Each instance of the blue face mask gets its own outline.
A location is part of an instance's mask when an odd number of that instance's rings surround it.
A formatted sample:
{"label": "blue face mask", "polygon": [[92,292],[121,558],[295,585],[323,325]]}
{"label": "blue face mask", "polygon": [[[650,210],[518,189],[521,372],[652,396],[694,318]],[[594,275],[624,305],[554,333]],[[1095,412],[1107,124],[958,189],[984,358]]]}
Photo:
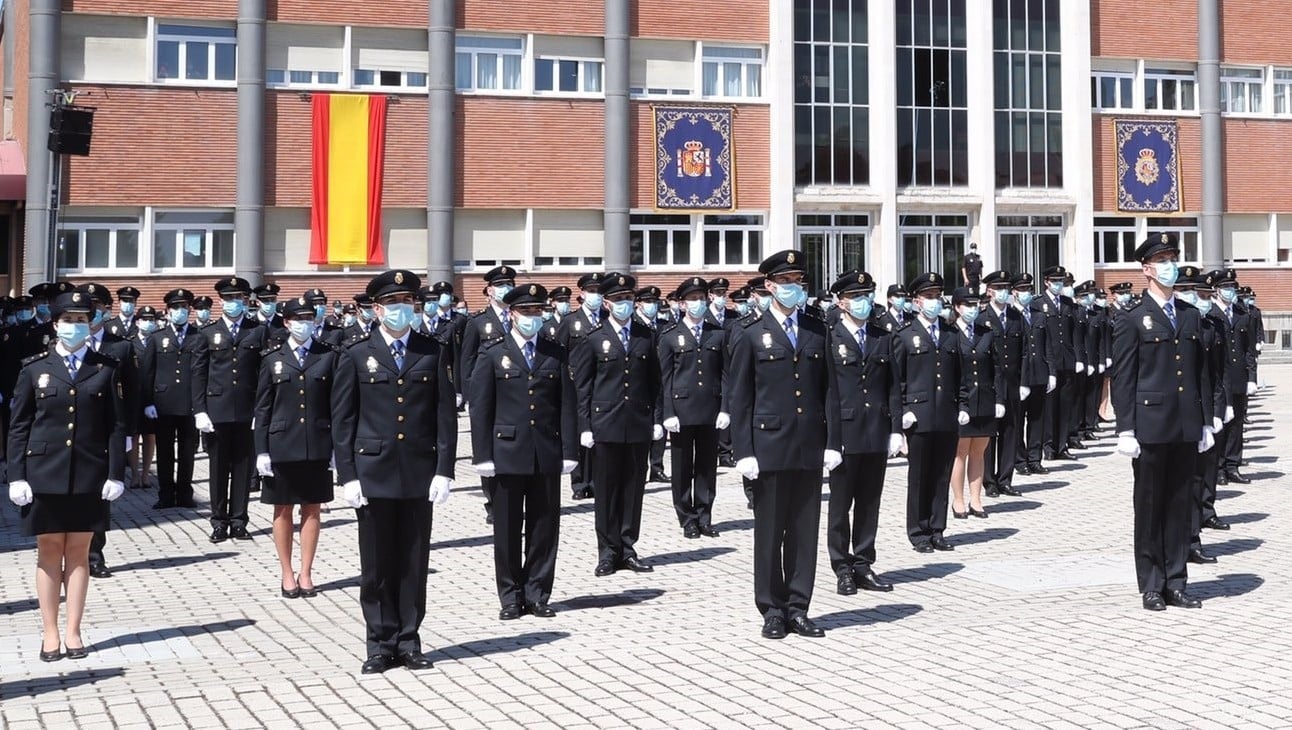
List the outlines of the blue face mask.
{"label": "blue face mask", "polygon": [[315,321],[322,321],[326,316],[326,306],[321,304],[315,306]]}
{"label": "blue face mask", "polygon": [[86,322],[75,322],[59,321],[56,326],[56,332],[58,338],[66,350],[73,351],[78,349],[84,344],[90,333],[90,325]]}
{"label": "blue face mask", "polygon": [[1237,288],[1226,287],[1219,289],[1219,293],[1222,299],[1227,303],[1232,304],[1237,300]]}
{"label": "blue face mask", "polygon": [[40,304],[36,306],[36,313],[43,319],[50,317],[51,312],[49,304]]}
{"label": "blue face mask", "polygon": [[584,300],[586,307],[591,311],[597,311],[601,308],[603,301],[601,294],[597,293],[585,293]]}
{"label": "blue face mask", "polygon": [[1256,307],[1256,300],[1253,298],[1248,298],[1244,300],[1244,304],[1248,307]]}
{"label": "blue face mask", "polygon": [[101,309],[96,309],[92,316],[90,324],[93,327],[97,327],[101,326],[105,318],[105,311]]}
{"label": "blue face mask", "polygon": [[343,318],[343,323],[345,327],[354,326],[357,322],[357,318],[353,315],[346,314]]}
{"label": "blue face mask", "polygon": [[654,320],[657,316],[660,305],[656,302],[642,304],[642,311],[645,318],[649,320]]}
{"label": "blue face mask", "polygon": [[1106,308],[1108,304],[1106,298],[1095,298],[1095,306],[1099,308]]}
{"label": "blue face mask", "polygon": [[1018,291],[1015,295],[1019,304],[1024,307],[1028,307],[1035,297],[1034,293],[1030,291]]}
{"label": "blue face mask", "polygon": [[806,293],[801,284],[793,283],[777,284],[776,289],[773,293],[778,303],[787,308],[797,308],[806,297]]}
{"label": "blue face mask", "polygon": [[931,298],[927,299],[923,299],[920,305],[920,311],[925,317],[931,320],[940,316],[943,310],[943,301],[939,298]]}
{"label": "blue face mask", "polygon": [[1074,287],[1070,286],[1064,286],[1062,289],[1062,295],[1071,299],[1074,295]]}
{"label": "blue face mask", "polygon": [[169,315],[171,323],[176,326],[181,326],[187,323],[189,315],[189,311],[188,308],[183,307],[175,309],[171,309]]}
{"label": "blue face mask", "polygon": [[694,319],[698,319],[702,317],[706,307],[704,300],[687,300],[685,304],[687,314]]}
{"label": "blue face mask", "polygon": [[773,299],[769,296],[761,295],[760,296],[756,296],[755,301],[759,311],[762,312],[766,312],[770,307]]}
{"label": "blue face mask", "polygon": [[738,316],[743,317],[747,315],[750,310],[750,306],[748,302],[742,302],[738,304],[736,309]]}
{"label": "blue face mask", "polygon": [[542,320],[545,322],[552,320],[554,316],[554,312],[546,310],[544,310],[542,314]]}
{"label": "blue face mask", "polygon": [[563,317],[568,315],[570,310],[570,303],[567,301],[559,301],[555,303],[555,312],[559,314]]}
{"label": "blue face mask", "polygon": [[384,306],[385,312],[382,318],[382,324],[395,333],[401,333],[410,327],[414,319],[414,312],[413,305],[405,303],[393,303]]}
{"label": "blue face mask", "polygon": [[273,302],[261,302],[259,309],[262,316],[268,318],[274,315],[276,310],[276,304]]}
{"label": "blue face mask", "polygon": [[506,296],[514,287],[510,285],[495,285],[493,288],[494,290],[493,296],[496,302],[502,303]]}
{"label": "blue face mask", "polygon": [[1060,295],[1063,291],[1063,282],[1060,280],[1047,282],[1047,285],[1049,292],[1056,296]]}
{"label": "blue face mask", "polygon": [[434,301],[428,301],[423,303],[422,308],[422,312],[426,314],[432,314],[436,311],[437,307],[437,303]]}
{"label": "blue face mask", "polygon": [[714,296],[712,300],[713,305],[717,309],[722,309],[726,307],[727,302],[727,298],[724,294],[724,296]]}
{"label": "blue face mask", "polygon": [[631,316],[633,309],[633,302],[629,300],[616,301],[611,305],[612,315],[621,322],[626,322]]}
{"label": "blue face mask", "polygon": [[849,313],[858,320],[863,321],[868,320],[873,310],[873,303],[869,296],[859,296],[851,300],[849,307]]}
{"label": "blue face mask", "polygon": [[908,311],[907,305],[907,301],[905,297],[894,297],[890,299],[890,306],[894,309],[900,312],[904,311]]}
{"label": "blue face mask", "polygon": [[315,328],[313,322],[308,320],[293,320],[288,323],[288,328],[291,334],[292,338],[299,342],[303,342],[313,334]]}
{"label": "blue face mask", "polygon": [[542,326],[542,318],[538,316],[519,315],[516,320],[516,327],[521,336],[527,339],[533,337],[538,334]]}
{"label": "blue face mask", "polygon": [[993,291],[993,301],[999,305],[1005,305],[1009,303],[1010,297],[1010,293],[1008,289],[998,289]]}
{"label": "blue face mask", "polygon": [[245,303],[241,300],[227,300],[222,303],[222,307],[224,315],[233,320],[239,319],[245,312]]}
{"label": "blue face mask", "polygon": [[905,313],[911,313],[914,311],[914,307],[913,302],[908,300],[903,302],[902,309]]}
{"label": "blue face mask", "polygon": [[443,293],[438,296],[437,303],[438,307],[442,309],[448,309],[452,303],[452,295],[447,293]]}
{"label": "blue face mask", "polygon": [[158,325],[155,320],[141,320],[138,325],[140,331],[146,334],[150,334],[156,331]]}
{"label": "blue face mask", "polygon": [[123,316],[128,317],[132,316],[134,314],[136,306],[134,302],[126,301],[122,301],[120,304],[120,311]]}
{"label": "blue face mask", "polygon": [[1179,291],[1175,293],[1176,298],[1189,304],[1197,306],[1198,298],[1196,292],[1192,291]]}
{"label": "blue face mask", "polygon": [[17,322],[22,323],[29,322],[34,318],[34,314],[33,310],[27,309],[19,310],[16,314],[16,318]]}
{"label": "blue face mask", "polygon": [[967,324],[972,325],[978,316],[980,309],[975,305],[968,305],[959,310],[959,315]]}
{"label": "blue face mask", "polygon": [[[1168,261],[1153,262],[1154,274],[1156,279],[1162,286],[1169,287],[1173,287],[1178,279],[1178,265],[1176,261]],[[1221,289],[1222,297],[1225,291]]]}
{"label": "blue face mask", "polygon": [[195,317],[198,322],[202,323],[206,323],[210,321],[211,313],[209,309],[200,309],[196,311]]}
{"label": "blue face mask", "polygon": [[374,319],[375,315],[373,309],[369,307],[365,307],[360,309],[360,315],[364,322],[370,322]]}
{"label": "blue face mask", "polygon": [[836,304],[830,300],[820,300],[819,303],[820,309],[824,312],[828,312]]}
{"label": "blue face mask", "polygon": [[1213,303],[1210,299],[1198,299],[1195,305],[1198,309],[1201,315],[1205,317],[1209,312],[1212,309]]}

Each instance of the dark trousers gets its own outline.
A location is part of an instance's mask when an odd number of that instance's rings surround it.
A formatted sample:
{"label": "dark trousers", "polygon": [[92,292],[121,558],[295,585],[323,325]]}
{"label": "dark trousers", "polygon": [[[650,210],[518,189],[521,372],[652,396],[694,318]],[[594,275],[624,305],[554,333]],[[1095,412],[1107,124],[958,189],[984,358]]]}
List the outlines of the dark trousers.
{"label": "dark trousers", "polygon": [[722,455],[733,456],[733,451],[730,428],[726,428],[718,431],[718,453]]}
{"label": "dark trousers", "polygon": [[367,655],[397,655],[406,651],[421,652],[421,644],[418,629],[425,615],[431,515],[431,504],[425,499],[389,499],[371,498],[369,504],[357,510],[361,575],[359,600],[366,625]]}
{"label": "dark trousers", "polygon": [[1084,414],[1086,393],[1090,383],[1094,379],[1083,372],[1072,376],[1071,399],[1068,403],[1066,434],[1064,441],[1079,438]]}
{"label": "dark trousers", "polygon": [[666,434],[664,438],[652,442],[649,451],[649,467],[652,473],[656,471],[663,471],[664,467],[663,462],[664,455],[670,441],[671,434]]}
{"label": "dark trousers", "polygon": [[162,415],[157,419],[156,432],[156,459],[159,488],[159,499],[164,502],[192,499],[193,493],[192,479],[195,453],[198,439],[198,433],[192,416],[174,416]]}
{"label": "dark trousers", "polygon": [[591,450],[580,446],[578,451],[577,466],[571,473],[571,485],[572,491],[577,491],[586,486],[593,486],[592,472],[589,465]]}
{"label": "dark trousers", "polygon": [[1243,453],[1244,421],[1248,411],[1248,397],[1245,393],[1239,394],[1230,393],[1229,398],[1229,404],[1234,408],[1234,418],[1222,427],[1222,434],[1223,448],[1220,453],[1220,468],[1227,471],[1239,470]]}
{"label": "dark trousers", "polygon": [[501,605],[547,604],[551,596],[554,579],[559,536],[560,510],[560,475],[531,475],[503,475],[496,477],[493,503],[495,576]]}
{"label": "dark trousers", "polygon": [[997,420],[997,432],[985,451],[984,472],[985,483],[1003,487],[1012,486],[1019,443],[1018,430],[1021,425],[1022,416],[1017,383],[1007,379],[1004,403],[1006,410],[1005,416]]}
{"label": "dark trousers", "polygon": [[1191,515],[1195,505],[1193,481],[1197,456],[1196,443],[1191,442],[1160,444],[1141,444],[1141,456],[1133,461],[1134,485],[1134,546],[1137,577],[1140,592],[1184,589],[1187,582],[1187,556],[1190,539]]}
{"label": "dark trousers", "polygon": [[832,570],[836,575],[855,568],[868,569],[876,560],[875,546],[880,504],[887,464],[887,453],[843,454],[843,463],[828,474],[830,489],[827,524],[827,546]]}
{"label": "dark trousers", "polygon": [[817,556],[820,513],[821,479],[819,470],[762,472],[754,492],[754,592],[757,609],[763,617],[780,616],[788,619],[807,614],[814,586]]}
{"label": "dark trousers", "polygon": [[1044,417],[1045,427],[1043,441],[1045,447],[1053,453],[1061,452],[1067,450],[1067,439],[1070,420],[1070,414],[1074,398],[1074,372],[1059,370],[1056,374],[1057,386],[1046,396]]}
{"label": "dark trousers", "polygon": [[1099,425],[1099,407],[1102,397],[1104,385],[1108,376],[1101,374],[1090,378],[1085,396],[1082,430],[1095,430]]}
{"label": "dark trousers", "polygon": [[598,560],[616,562],[636,556],[634,546],[639,536],[646,474],[646,464],[649,442],[627,443],[608,443],[596,442],[591,450],[590,461],[591,475],[596,486],[595,504],[595,522],[598,544]]}
{"label": "dark trousers", "polygon": [[704,426],[682,426],[679,432],[671,434],[672,473],[671,478],[673,501],[680,525],[684,527],[693,524],[703,528],[711,525],[712,508],[716,493],[718,435],[714,426]]}
{"label": "dark trousers", "polygon": [[1208,520],[1217,516],[1214,507],[1216,496],[1220,450],[1216,445],[1210,449],[1197,455],[1195,473],[1193,481],[1195,506],[1192,512],[1190,549],[1201,549],[1201,525]]}
{"label": "dark trousers", "polygon": [[[96,531],[92,537],[89,550],[89,562],[92,566],[96,564],[101,565],[105,564],[104,549],[106,545],[106,531]],[[103,507],[108,519],[110,520],[110,514],[111,502],[105,502]]]}
{"label": "dark trousers", "polygon": [[1016,432],[1017,447],[1015,466],[1027,465],[1041,465],[1043,443],[1046,423],[1045,416],[1048,399],[1045,389],[1046,384],[1032,387],[1027,399],[1021,402],[1018,411],[1018,424]]}
{"label": "dark trousers", "polygon": [[213,527],[245,528],[248,521],[248,505],[254,460],[254,437],[249,423],[217,423],[209,441],[211,458],[210,493],[212,514],[210,522]]}
{"label": "dark trousers", "polygon": [[908,459],[907,530],[912,545],[917,546],[929,543],[933,538],[942,536],[946,527],[949,483],[958,441],[958,432],[907,432]]}
{"label": "dark trousers", "polygon": [[493,515],[493,508],[496,496],[497,482],[496,477],[481,477],[481,486],[485,501],[485,509],[487,514]]}

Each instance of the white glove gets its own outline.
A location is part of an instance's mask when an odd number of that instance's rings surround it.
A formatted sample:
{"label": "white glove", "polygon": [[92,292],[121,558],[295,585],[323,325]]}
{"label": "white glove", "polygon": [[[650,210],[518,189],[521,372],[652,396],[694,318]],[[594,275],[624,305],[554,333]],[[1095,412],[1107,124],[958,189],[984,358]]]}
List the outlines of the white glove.
{"label": "white glove", "polygon": [[730,424],[730,415],[724,412],[720,412],[716,418],[715,425],[719,430],[728,428]]}
{"label": "white glove", "polygon": [[144,414],[146,418],[154,420],[158,418],[158,412],[155,406],[150,406],[144,407]]}
{"label": "white glove", "polygon": [[270,455],[266,453],[256,455],[255,467],[258,475],[272,477],[274,474]]}
{"label": "white glove", "polygon": [[465,402],[463,394],[457,394],[455,399],[456,403],[456,407],[461,408]]}
{"label": "white glove", "polygon": [[1082,362],[1078,361],[1075,365],[1075,372],[1079,374],[1085,370],[1085,366]]}
{"label": "white glove", "polygon": [[454,484],[453,480],[446,477],[437,475],[432,480],[427,500],[437,505],[441,505],[448,501]]}
{"label": "white glove", "polygon": [[657,441],[663,439],[665,432],[663,427],[658,424],[654,424],[652,431],[652,440]]}
{"label": "white glove", "polygon": [[1107,357],[1104,364],[1106,368],[1111,368],[1112,364],[1112,359]]}
{"label": "white glove", "polygon": [[574,460],[562,460],[562,467],[561,472],[563,475],[572,473],[578,466],[578,461]]}
{"label": "white glove", "polygon": [[744,477],[751,480],[757,479],[760,473],[757,459],[754,457],[747,457],[739,460],[736,465],[736,470]]}
{"label": "white glove", "polygon": [[1223,425],[1221,419],[1218,417],[1214,417],[1212,423],[1212,428],[1213,434],[1218,433],[1223,429]]}
{"label": "white glove", "polygon": [[198,431],[205,433],[212,433],[214,430],[214,426],[207,413],[204,412],[195,414],[195,425]]}
{"label": "white glove", "polygon": [[346,483],[343,487],[343,500],[353,508],[357,509],[368,504],[367,498],[363,495],[360,482],[357,479]]}
{"label": "white glove", "polygon": [[1246,392],[1248,396],[1252,396],[1256,394],[1258,389],[1256,382],[1248,382],[1247,385]]}
{"label": "white glove", "polygon": [[842,454],[839,451],[831,449],[826,449],[824,452],[824,465],[828,471],[832,471],[842,464]]}
{"label": "white glove", "polygon": [[999,419],[1005,417],[1006,410],[1004,405],[1000,404],[995,404],[995,418]]}
{"label": "white glove", "polygon": [[902,429],[905,430],[909,429],[916,423],[917,419],[914,413],[908,411],[908,412],[903,413],[901,423]]}
{"label": "white glove", "polygon": [[958,415],[958,424],[962,426],[966,425],[970,422],[970,417],[968,413],[964,411],[960,411]]}
{"label": "white glove", "polygon": [[1203,427],[1202,439],[1198,443],[1197,449],[1200,454],[1212,448],[1215,444],[1214,433],[1210,427]]}
{"label": "white glove", "polygon": [[1046,394],[1050,393],[1054,391],[1057,386],[1057,377],[1053,375],[1048,376]]}
{"label": "white glove", "polygon": [[114,501],[120,497],[125,491],[123,482],[109,479],[104,483],[101,493],[101,498],[106,501]]}
{"label": "white glove", "polygon": [[1255,344],[1255,348],[1258,353],[1260,353],[1263,349],[1263,342],[1258,342],[1256,343]]}
{"label": "white glove", "polygon": [[1227,406],[1225,412],[1223,420],[1224,423],[1229,423],[1235,418],[1235,414],[1234,410],[1232,406]]}
{"label": "white glove", "polygon": [[1029,397],[1031,392],[1031,388],[1027,386],[1019,386],[1019,393],[1020,401],[1025,401]]}
{"label": "white glove", "polygon": [[669,433],[676,433],[680,432],[680,420],[676,417],[671,417],[663,420],[663,426]]}
{"label": "white glove", "polygon": [[125,436],[125,449],[127,453],[133,451],[133,447],[134,445],[132,436]]}
{"label": "white glove", "polygon": [[904,443],[904,436],[899,433],[890,434],[888,449],[888,457],[896,457],[902,450]]}
{"label": "white glove", "polygon": [[33,494],[30,486],[28,482],[24,480],[19,480],[10,483],[9,488],[9,498],[15,505],[21,507],[30,504],[33,500]]}
{"label": "white glove", "polygon": [[1118,434],[1118,440],[1115,449],[1115,453],[1132,458],[1137,458],[1140,454],[1140,447],[1134,435],[1134,431],[1126,431]]}
{"label": "white glove", "polygon": [[1102,375],[1105,371],[1106,366],[1103,364],[1099,364],[1097,367],[1097,373]]}
{"label": "white glove", "polygon": [[591,432],[583,432],[580,436],[580,444],[582,447],[590,449],[595,445],[595,441]]}
{"label": "white glove", "polygon": [[488,461],[476,464],[475,469],[478,475],[481,477],[487,478],[496,476],[496,469],[494,461]]}

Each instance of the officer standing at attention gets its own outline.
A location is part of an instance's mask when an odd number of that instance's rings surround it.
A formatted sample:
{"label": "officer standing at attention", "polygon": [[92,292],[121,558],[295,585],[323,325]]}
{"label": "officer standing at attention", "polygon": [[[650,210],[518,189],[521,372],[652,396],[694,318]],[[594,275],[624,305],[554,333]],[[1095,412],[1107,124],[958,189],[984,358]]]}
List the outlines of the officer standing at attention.
{"label": "officer standing at attention", "polygon": [[1256,329],[1245,306],[1238,301],[1238,284],[1235,269],[1225,269],[1215,283],[1216,291],[1215,306],[1209,315],[1224,324],[1227,343],[1226,367],[1230,392],[1228,403],[1233,412],[1227,409],[1222,419],[1225,425],[1220,437],[1220,484],[1249,484],[1251,480],[1240,472],[1248,398],[1257,392],[1256,368],[1257,364]]}
{"label": "officer standing at attention", "polygon": [[278,312],[277,301],[280,290],[279,284],[268,282],[255,288],[253,293],[257,306],[255,317],[259,323],[268,327],[266,334],[268,340],[279,344],[287,339],[288,335],[282,316]]}
{"label": "officer standing at attention", "polygon": [[[652,345],[652,352],[656,349],[660,334],[661,323],[658,318],[659,312],[660,288],[653,286],[640,287],[636,292],[636,320],[651,329],[656,343]],[[666,433],[665,437],[652,441],[649,453],[649,482],[666,483],[672,482],[669,476],[664,470],[663,458],[669,440]]]}
{"label": "officer standing at attention", "polygon": [[699,276],[681,282],[676,292],[684,307],[680,320],[661,334],[657,348],[661,374],[663,426],[671,434],[672,490],[674,507],[685,537],[694,539],[702,535],[717,537],[719,533],[712,525],[712,508],[715,497],[718,460],[718,429],[730,425],[729,415],[722,411],[726,337],[724,331],[705,316],[707,282]]}
{"label": "officer standing at attention", "polygon": [[892,284],[887,288],[886,297],[889,305],[881,319],[886,329],[891,332],[895,332],[906,325],[912,318],[906,314],[906,307],[908,294],[903,286],[899,284]]}
{"label": "officer standing at attention", "polygon": [[105,329],[114,336],[129,340],[135,333],[135,320],[138,307],[137,303],[140,293],[138,289],[132,286],[123,286],[117,290],[118,308],[119,314],[109,319],[105,324]]}
{"label": "officer standing at attention", "polygon": [[804,284],[806,260],[802,251],[788,250],[773,254],[758,267],[775,302],[763,317],[744,319],[732,333],[727,390],[731,413],[731,433],[738,471],[747,479],[758,481],[753,490],[754,528],[754,599],[763,620],[762,636],[769,639],[784,639],[788,630],[805,637],[821,638],[825,632],[808,617],[817,561],[822,465],[832,469],[843,463],[838,450],[827,450],[827,407],[838,407],[838,400],[827,395],[831,385],[828,333],[824,322],[800,309],[807,299]]}
{"label": "officer standing at attention", "polygon": [[1024,321],[1020,311],[1012,306],[1012,278],[1010,272],[1001,270],[989,273],[983,278],[988,303],[978,318],[994,332],[993,340],[998,364],[1003,382],[1003,391],[995,396],[1006,406],[1005,416],[997,420],[996,433],[986,450],[984,480],[985,492],[988,497],[1022,496],[1012,485],[1021,439],[1019,431],[1022,425],[1022,398],[1023,392],[1021,380],[1024,340]]}
{"label": "officer standing at attention", "polygon": [[981,256],[977,252],[977,243],[969,243],[969,253],[965,256],[962,268],[962,281],[965,286],[974,291],[978,291],[982,276],[983,264]]}
{"label": "officer standing at attention", "polygon": [[543,335],[542,309],[547,299],[547,290],[539,284],[520,284],[503,298],[512,324],[508,336],[485,343],[476,360],[469,393],[472,446],[477,473],[494,479],[494,559],[501,620],[514,620],[526,613],[548,619],[556,614],[549,604],[554,581],[560,522],[560,475],[571,471],[577,463],[577,439],[574,386],[569,377],[566,351],[556,340]]}
{"label": "officer standing at attention", "polygon": [[1015,459],[1015,473],[1023,475],[1045,475],[1050,472],[1042,463],[1042,446],[1045,429],[1045,409],[1048,395],[1057,387],[1056,367],[1057,359],[1044,314],[1030,308],[1034,298],[1034,276],[1025,272],[1015,275],[1011,280],[1013,295],[1013,310],[1017,312],[1021,320],[1023,334],[1021,352],[1019,388],[1020,405],[1017,430],[1017,453]]}
{"label": "officer standing at attention", "polygon": [[[606,275],[598,272],[591,272],[580,277],[577,284],[582,293],[582,303],[577,312],[567,315],[562,315],[558,336],[560,342],[566,349],[572,359],[575,351],[592,329],[600,324],[606,316],[600,287]],[[591,499],[594,492],[594,482],[589,464],[590,450],[580,446],[579,457],[579,465],[571,474],[572,498],[576,500]],[[558,301],[558,315],[560,310]]]}
{"label": "officer standing at attention", "polygon": [[1044,271],[1045,290],[1033,300],[1030,306],[1033,316],[1040,314],[1047,330],[1047,337],[1053,350],[1056,387],[1047,392],[1044,416],[1045,421],[1044,442],[1046,459],[1074,460],[1068,449],[1068,430],[1071,418],[1070,411],[1074,404],[1074,379],[1078,364],[1073,339],[1073,302],[1062,294],[1067,271],[1063,266],[1051,266]]}
{"label": "officer standing at attention", "polygon": [[[512,267],[503,265],[494,268],[484,274],[485,285],[483,292],[487,298],[488,305],[469,319],[463,333],[461,353],[457,357],[460,376],[457,393],[465,399],[469,392],[469,380],[474,371],[475,361],[481,349],[485,344],[501,339],[508,334],[511,324],[503,299],[514,287],[516,272]],[[481,476],[482,491],[485,499],[486,523],[493,524],[492,505],[495,483],[493,478]]]}
{"label": "officer standing at attention", "polygon": [[906,290],[913,296],[918,315],[912,323],[896,333],[893,360],[896,378],[901,387],[901,425],[906,435],[908,459],[907,529],[909,538],[916,552],[950,551],[955,548],[942,537],[946,527],[947,496],[959,438],[959,427],[969,423],[969,415],[965,409],[967,393],[961,375],[961,358],[958,338],[952,327],[941,321],[943,277],[934,272],[919,275]]}
{"label": "officer standing at attention", "polygon": [[194,298],[193,292],[185,289],[173,289],[164,298],[167,308],[167,325],[152,334],[144,354],[140,374],[145,417],[156,421],[156,436],[159,497],[153,508],[194,507],[192,479],[198,432],[195,423],[195,414],[205,412],[208,370],[207,338],[194,326],[188,323],[189,308]]}
{"label": "officer standing at attention", "polygon": [[129,397],[133,402],[135,444],[129,453],[129,458],[133,481],[129,488],[147,489],[156,446],[155,439],[157,420],[145,416],[141,387],[152,387],[143,380],[142,366],[151,336],[160,326],[156,310],[150,306],[142,306],[136,310],[130,343],[133,349],[133,361],[135,365],[137,382],[134,395]]}
{"label": "officer standing at attention", "polygon": [[1214,442],[1210,417],[1211,399],[1203,399],[1204,354],[1202,350],[1199,310],[1172,297],[1178,275],[1178,246],[1175,234],[1152,234],[1134,253],[1149,284],[1138,305],[1127,310],[1114,324],[1112,400],[1117,419],[1117,453],[1131,457],[1134,477],[1134,550],[1138,583],[1144,609],[1160,612],[1168,605],[1190,608],[1200,608],[1201,602],[1186,593],[1190,522],[1194,502],[1192,485],[1197,455]]}
{"label": "officer standing at attention", "polygon": [[827,408],[829,447],[842,455],[842,463],[829,473],[830,491],[827,526],[827,545],[839,595],[853,595],[860,588],[871,591],[892,591],[892,584],[880,580],[873,570],[879,510],[888,457],[897,455],[902,445],[900,421],[900,391],[892,369],[891,335],[878,316],[872,319],[875,282],[867,272],[843,274],[830,288],[838,300],[840,316],[830,329],[830,356],[833,362],[833,385],[831,399],[838,399],[838,407]]}
{"label": "officer standing at attention", "polygon": [[599,291],[611,305],[609,316],[591,330],[571,354],[573,378],[576,387],[578,423],[581,445],[590,450],[591,472],[598,491],[595,501],[598,560],[594,572],[596,576],[607,576],[623,567],[634,572],[650,572],[654,568],[641,561],[635,549],[640,530],[649,443],[664,437],[660,414],[660,366],[655,350],[654,331],[633,318],[636,278],[628,274],[607,273]]}
{"label": "officer standing at attention", "polygon": [[255,414],[258,376],[263,351],[271,345],[267,340],[267,327],[246,315],[247,301],[251,294],[250,282],[237,276],[220,279],[214,288],[221,300],[221,317],[200,331],[207,340],[207,386],[203,398],[203,408],[194,416],[198,430],[212,435],[210,487],[211,507],[211,543],[220,543],[230,538],[241,540],[251,539],[247,529],[248,505],[254,466],[255,447],[252,426]]}
{"label": "officer standing at attention", "polygon": [[457,441],[456,399],[448,348],[436,339],[411,331],[420,279],[409,270],[391,270],[372,278],[366,293],[374,299],[381,327],[364,339],[348,344],[339,362],[337,380],[339,412],[334,414],[333,427],[336,465],[345,500],[357,511],[361,568],[360,602],[367,627],[367,659],[361,668],[364,674],[380,673],[401,664],[412,670],[428,669],[432,662],[423,655],[419,627],[425,615],[432,500],[442,505],[452,490]]}

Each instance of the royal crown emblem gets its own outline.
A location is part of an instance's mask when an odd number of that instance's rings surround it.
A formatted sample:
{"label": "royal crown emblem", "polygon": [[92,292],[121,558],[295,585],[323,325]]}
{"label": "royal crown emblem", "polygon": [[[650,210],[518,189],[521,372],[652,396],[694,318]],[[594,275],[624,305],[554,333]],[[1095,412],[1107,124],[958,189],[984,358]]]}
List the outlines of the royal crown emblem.
{"label": "royal crown emblem", "polygon": [[1140,150],[1138,158],[1135,165],[1135,172],[1136,178],[1142,185],[1152,185],[1158,181],[1160,174],[1160,167],[1156,157],[1156,151],[1150,148],[1145,148]]}
{"label": "royal crown emblem", "polygon": [[41,373],[37,381],[37,386],[40,388],[45,388],[49,386],[50,380],[50,375],[47,373]]}
{"label": "royal crown emblem", "polygon": [[795,264],[795,254],[791,251],[787,256],[787,263],[791,264]]}
{"label": "royal crown emblem", "polygon": [[537,286],[532,284],[529,288],[529,294],[534,297],[537,293]]}
{"label": "royal crown emblem", "polygon": [[402,272],[395,272],[394,282],[398,285],[402,285],[404,278]]}
{"label": "royal crown emblem", "polygon": [[501,365],[503,369],[510,369],[512,366],[512,362],[509,356],[505,355],[501,359]]}
{"label": "royal crown emblem", "polygon": [[374,356],[370,356],[366,362],[366,367],[370,373],[375,373],[378,368],[378,363]]}
{"label": "royal crown emblem", "polygon": [[678,150],[678,177],[711,177],[711,155],[710,150],[704,147],[703,143],[697,140],[691,140],[684,143],[682,149]]}

